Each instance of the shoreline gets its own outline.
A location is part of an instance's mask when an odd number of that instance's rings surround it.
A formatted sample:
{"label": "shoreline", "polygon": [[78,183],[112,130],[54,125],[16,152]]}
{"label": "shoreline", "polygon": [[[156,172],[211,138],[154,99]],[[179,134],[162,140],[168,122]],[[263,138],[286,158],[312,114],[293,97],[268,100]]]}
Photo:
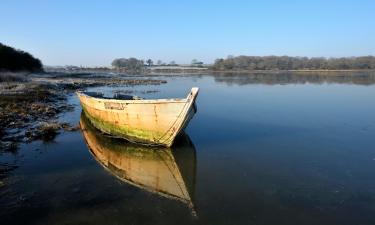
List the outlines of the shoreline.
{"label": "shoreline", "polygon": [[224,82],[232,84],[247,84],[260,83],[269,84],[292,83],[321,83],[325,82],[348,83],[370,85],[375,83],[375,70],[322,70],[272,71],[214,71],[208,70],[202,71],[198,69],[197,73],[185,72],[187,73],[176,73],[176,71],[169,73],[153,73],[134,75],[98,72],[52,73],[44,72],[44,73],[24,75],[23,73],[12,73],[12,80],[3,80],[0,84],[0,106],[2,110],[0,112],[0,147],[6,151],[17,149],[18,143],[25,143],[41,139],[47,141],[54,138],[61,130],[68,131],[73,131],[78,129],[76,124],[69,124],[57,121],[61,113],[71,110],[74,106],[69,105],[66,98],[75,91],[97,86],[120,86],[131,87],[137,85],[159,85],[167,83],[167,80],[162,80],[161,76],[202,76],[209,75],[215,77],[215,82]]}
{"label": "shoreline", "polygon": [[213,70],[209,68],[183,67],[181,68],[175,67],[171,68],[163,68],[151,69],[147,68],[143,71],[131,71],[111,69],[105,70],[86,69],[70,71],[60,70],[62,71],[55,71],[57,70],[43,72],[46,74],[56,74],[56,76],[63,75],[69,75],[73,76],[77,75],[100,74],[111,73],[119,75],[133,76],[134,75],[158,75],[181,74],[183,75],[188,74],[196,74],[200,75],[211,74],[225,73],[242,74],[253,74],[257,73],[268,74],[296,73],[302,73],[306,74],[313,73],[325,73],[329,74],[340,73],[375,73],[375,69],[349,69],[341,70],[343,69],[327,70],[323,70],[319,69],[315,70],[261,70]]}
{"label": "shoreline", "polygon": [[115,86],[122,85],[131,87],[137,85],[158,85],[166,83],[166,80],[152,79],[144,79],[117,77],[106,77],[91,75],[87,77],[68,74],[60,76],[49,76],[45,73],[43,74],[34,74],[26,76],[22,76],[20,80],[12,80],[0,82],[0,152],[17,151],[19,143],[28,143],[36,140],[51,141],[62,131],[75,131],[79,129],[78,124],[70,124],[64,121],[59,121],[59,117],[63,113],[74,109],[75,106],[69,104],[67,100],[69,95],[78,90],[82,90],[89,87],[102,86]]}

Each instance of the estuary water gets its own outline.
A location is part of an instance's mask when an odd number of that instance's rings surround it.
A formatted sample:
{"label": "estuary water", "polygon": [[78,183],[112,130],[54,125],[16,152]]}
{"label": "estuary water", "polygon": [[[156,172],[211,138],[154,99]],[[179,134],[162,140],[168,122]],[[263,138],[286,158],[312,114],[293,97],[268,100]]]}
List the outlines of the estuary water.
{"label": "estuary water", "polygon": [[120,140],[115,140],[91,128],[81,113],[81,108],[76,95],[70,95],[69,102],[75,105],[75,110],[62,115],[60,119],[89,127],[82,132],[63,132],[51,142],[36,141],[29,144],[23,144],[17,152],[0,154],[0,162],[14,166],[5,179],[9,181],[0,196],[1,224],[207,224],[254,224],[259,225],[350,224],[375,225],[375,79],[373,75],[346,76],[294,75],[287,74],[269,75],[222,74],[218,75],[183,75],[150,77],[166,80],[165,84],[148,86],[100,87],[90,88],[91,91],[101,91],[108,95],[115,93],[129,93],[147,98],[166,98],[185,97],[193,86],[198,86],[200,90],[197,100],[197,113],[172,149],[136,146]]}

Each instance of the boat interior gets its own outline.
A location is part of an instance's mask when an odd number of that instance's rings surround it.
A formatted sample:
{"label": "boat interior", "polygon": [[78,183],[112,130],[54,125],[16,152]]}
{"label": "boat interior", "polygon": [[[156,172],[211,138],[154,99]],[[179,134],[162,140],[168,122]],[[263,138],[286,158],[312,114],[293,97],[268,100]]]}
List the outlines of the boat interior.
{"label": "boat interior", "polygon": [[142,100],[143,98],[136,96],[128,95],[117,93],[112,96],[114,97],[108,97],[104,96],[104,94],[100,92],[82,92],[82,93],[91,97],[97,98],[108,99],[126,100]]}

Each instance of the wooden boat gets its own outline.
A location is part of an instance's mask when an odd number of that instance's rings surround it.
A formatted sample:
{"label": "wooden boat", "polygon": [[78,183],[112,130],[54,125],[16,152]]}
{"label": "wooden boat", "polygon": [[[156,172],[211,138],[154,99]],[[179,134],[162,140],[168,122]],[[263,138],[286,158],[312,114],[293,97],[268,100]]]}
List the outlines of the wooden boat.
{"label": "wooden boat", "polygon": [[141,143],[151,145],[161,145],[169,147],[172,145],[176,137],[187,125],[196,112],[195,100],[198,94],[198,88],[192,88],[187,97],[182,99],[151,99],[147,100],[136,98],[132,96],[120,96],[116,99],[105,98],[101,95],[97,93],[83,92],[77,92],[80,101],[83,109],[89,119],[94,126],[103,132],[126,139],[131,142]]}
{"label": "wooden boat", "polygon": [[126,142],[124,140],[113,138],[100,132],[93,127],[83,113],[80,120],[80,125],[83,136],[91,153],[98,162],[102,166],[113,175],[119,179],[125,182],[153,193],[156,193],[165,197],[176,199],[187,204],[191,208],[193,213],[195,213],[192,197],[194,194],[196,171],[196,154],[194,146],[187,135],[181,133],[178,137],[173,149],[159,146],[144,146]]}

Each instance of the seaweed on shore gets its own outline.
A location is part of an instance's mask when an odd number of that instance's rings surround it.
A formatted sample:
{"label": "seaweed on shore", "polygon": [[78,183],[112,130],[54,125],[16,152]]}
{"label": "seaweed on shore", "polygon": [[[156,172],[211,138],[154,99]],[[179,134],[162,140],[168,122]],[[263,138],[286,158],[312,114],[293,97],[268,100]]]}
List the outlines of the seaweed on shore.
{"label": "seaweed on shore", "polygon": [[68,131],[74,131],[78,129],[77,126],[66,123],[57,122],[59,114],[75,108],[67,103],[67,94],[78,89],[84,89],[88,87],[108,85],[112,86],[119,85],[125,86],[142,85],[159,85],[167,82],[165,80],[147,79],[127,79],[120,77],[100,77],[77,74],[68,76],[52,74],[53,76],[46,74],[35,74],[28,76],[28,81],[16,82],[0,82],[0,151],[16,151],[19,142],[29,142],[35,140],[52,141],[61,130]]}
{"label": "seaweed on shore", "polygon": [[26,142],[38,139],[49,140],[53,139],[58,132],[57,130],[61,128],[61,125],[56,125],[52,121],[56,120],[59,113],[70,110],[73,108],[67,104],[65,95],[62,90],[55,86],[37,83],[11,83],[6,85],[1,85],[0,102],[0,143],[1,151],[14,151],[17,147],[17,143],[22,142]]}

